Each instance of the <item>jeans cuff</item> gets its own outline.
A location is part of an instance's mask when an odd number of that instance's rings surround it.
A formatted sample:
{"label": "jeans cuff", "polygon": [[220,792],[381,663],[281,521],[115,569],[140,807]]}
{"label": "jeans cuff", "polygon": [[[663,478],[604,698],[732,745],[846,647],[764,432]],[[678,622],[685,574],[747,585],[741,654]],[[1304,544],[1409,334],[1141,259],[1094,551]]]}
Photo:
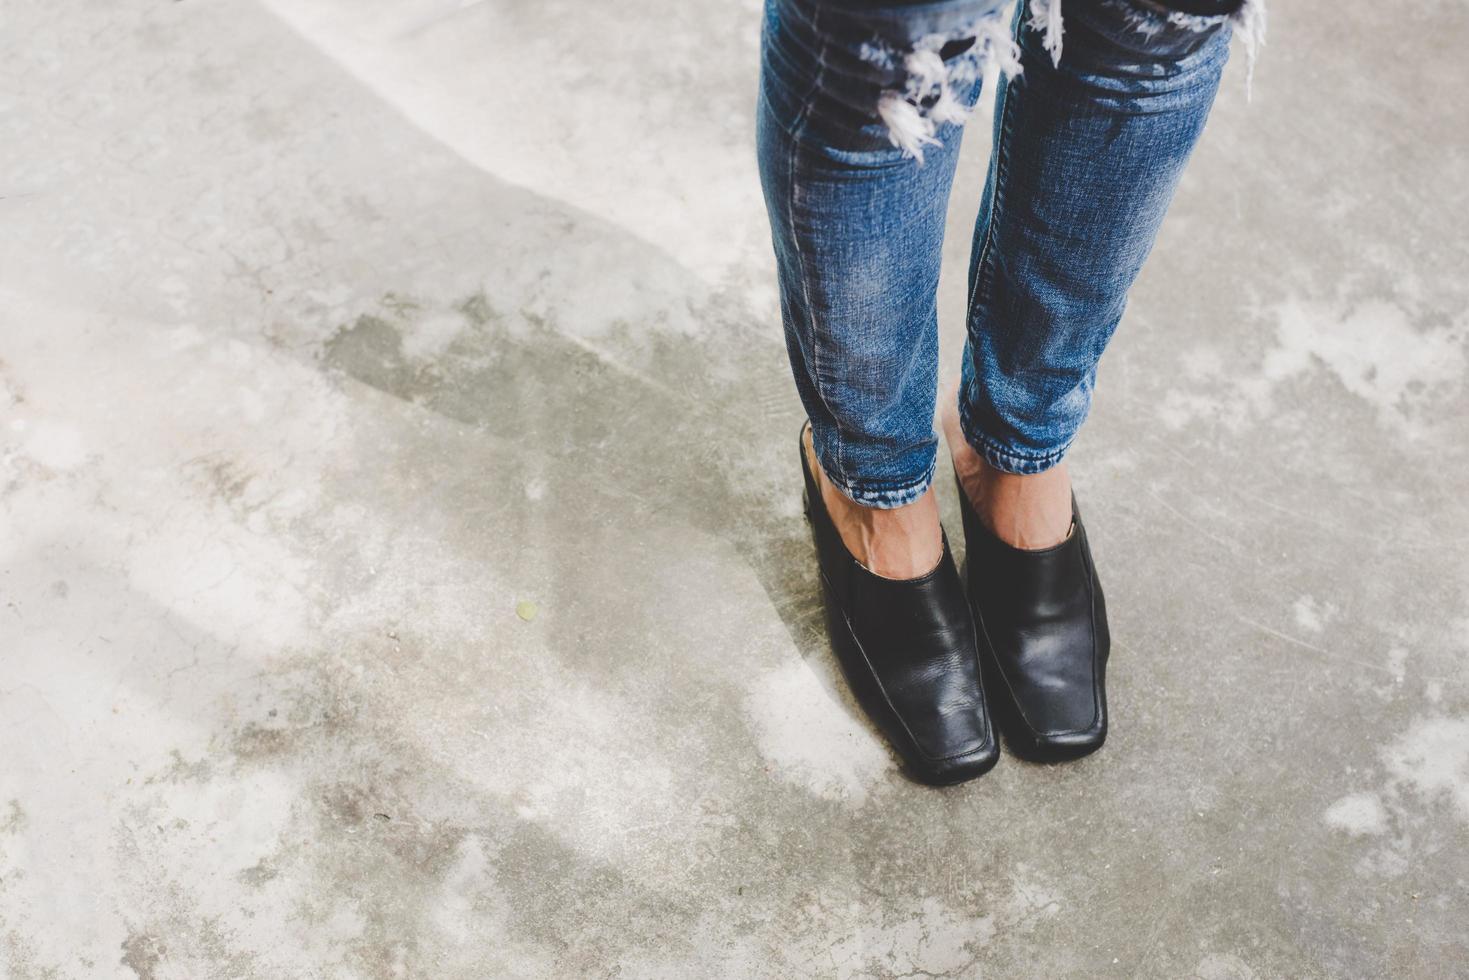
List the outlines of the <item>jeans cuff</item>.
{"label": "jeans cuff", "polygon": [[925,493],[933,481],[937,459],[936,454],[929,464],[925,473],[918,480],[896,487],[864,487],[851,484],[841,474],[834,474],[822,464],[827,480],[845,496],[862,506],[879,509],[892,509],[912,503]]}
{"label": "jeans cuff", "polygon": [[1017,453],[1001,441],[979,429],[973,421],[967,402],[961,399],[959,406],[960,429],[969,445],[991,466],[1004,472],[1022,475],[1031,475],[1043,472],[1061,462],[1070,446],[1070,440],[1051,451],[1038,455]]}

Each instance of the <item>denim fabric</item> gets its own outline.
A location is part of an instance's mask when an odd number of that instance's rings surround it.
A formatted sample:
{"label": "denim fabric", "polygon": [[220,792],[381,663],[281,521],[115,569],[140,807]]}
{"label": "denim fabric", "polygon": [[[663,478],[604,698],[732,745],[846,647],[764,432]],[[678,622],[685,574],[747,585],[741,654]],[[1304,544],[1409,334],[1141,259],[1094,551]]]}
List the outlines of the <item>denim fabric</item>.
{"label": "denim fabric", "polygon": [[776,257],[787,351],[821,464],[842,493],[867,506],[894,507],[916,500],[933,479],[938,441],[933,427],[937,374],[936,296],[944,223],[965,113],[978,99],[983,66],[992,61],[1001,67],[991,162],[971,251],[967,332],[959,406],[964,436],[989,463],[1008,472],[1037,473],[1060,461],[1088,412],[1099,359],[1116,325],[1213,100],[1228,52],[1230,18],[1171,14],[1148,0],[1038,0],[1003,22],[1009,4],[991,0],[875,4],[860,0],[766,0],[756,148]]}

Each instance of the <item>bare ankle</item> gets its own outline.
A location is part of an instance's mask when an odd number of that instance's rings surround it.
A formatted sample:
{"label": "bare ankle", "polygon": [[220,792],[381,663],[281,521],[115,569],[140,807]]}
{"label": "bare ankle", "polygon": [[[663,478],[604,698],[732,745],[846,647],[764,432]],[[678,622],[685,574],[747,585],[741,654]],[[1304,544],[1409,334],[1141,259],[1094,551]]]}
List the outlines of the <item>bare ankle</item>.
{"label": "bare ankle", "polygon": [[1072,520],[1069,472],[1064,462],[1038,474],[1016,474],[1003,471],[981,462],[979,499],[974,503],[977,511],[992,533],[1013,547],[1030,550],[1047,548],[1063,542],[1071,534]]}
{"label": "bare ankle", "polygon": [[846,548],[865,568],[879,576],[901,580],[919,577],[933,570],[942,560],[943,548],[937,504],[931,486],[917,501],[895,508],[874,508],[858,504],[837,489],[820,465],[807,430],[804,450],[821,491],[823,504]]}
{"label": "bare ankle", "polygon": [[950,389],[942,416],[943,426],[961,488],[985,526],[1001,540],[1013,547],[1030,550],[1047,548],[1065,541],[1071,532],[1071,517],[1069,469],[1064,461],[1036,474],[1018,474],[1005,471],[988,463],[968,442],[962,432],[957,407],[957,388],[957,384]]}

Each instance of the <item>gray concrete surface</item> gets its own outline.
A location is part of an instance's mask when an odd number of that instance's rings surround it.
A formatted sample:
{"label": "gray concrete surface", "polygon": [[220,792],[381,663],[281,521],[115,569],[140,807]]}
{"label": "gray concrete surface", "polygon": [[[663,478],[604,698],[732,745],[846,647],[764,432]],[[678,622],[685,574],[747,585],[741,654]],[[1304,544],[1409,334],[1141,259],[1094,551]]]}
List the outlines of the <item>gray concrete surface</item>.
{"label": "gray concrete surface", "polygon": [[[8,3],[0,35],[0,973],[10,978],[1069,976],[1247,978],[1469,975],[1469,451],[1469,206],[1469,7],[1279,2],[1248,105],[1239,57],[1102,374],[1094,415],[1072,457],[1113,611],[1113,735],[1100,755],[1051,768],[1006,759],[980,782],[941,792],[909,784],[841,688],[824,638],[794,454],[800,412],[787,376],[751,143],[757,4],[708,0],[630,4],[315,0]],[[988,148],[982,115],[965,149],[943,298],[946,368],[957,362],[963,260]]]}

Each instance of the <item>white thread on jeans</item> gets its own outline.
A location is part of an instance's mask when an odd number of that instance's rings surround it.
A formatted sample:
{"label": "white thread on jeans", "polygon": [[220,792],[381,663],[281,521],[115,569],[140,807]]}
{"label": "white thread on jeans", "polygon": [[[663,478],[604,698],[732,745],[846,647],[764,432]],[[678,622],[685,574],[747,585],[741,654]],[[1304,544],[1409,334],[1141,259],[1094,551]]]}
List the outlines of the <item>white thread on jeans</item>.
{"label": "white thread on jeans", "polygon": [[1050,54],[1054,66],[1058,67],[1061,56],[1064,31],[1062,12],[1062,0],[1029,0],[1029,27],[1042,35],[1044,49]]}
{"label": "white thread on jeans", "polygon": [[[990,12],[964,27],[943,33],[933,33],[920,38],[901,59],[904,76],[901,88],[884,89],[878,100],[877,113],[887,129],[889,141],[906,155],[923,163],[924,147],[941,144],[935,133],[947,122],[963,126],[971,109],[955,93],[959,87],[977,80],[991,62],[1008,78],[1020,73],[1020,51],[1006,26],[1002,10]],[[890,68],[899,61],[891,47],[879,41],[864,43],[858,54],[866,61],[880,68]],[[939,51],[948,43],[973,39],[969,48],[945,63]]]}
{"label": "white thread on jeans", "polygon": [[1177,11],[1152,13],[1136,8],[1130,13],[1128,20],[1133,29],[1147,36],[1152,36],[1168,25],[1201,33],[1216,28],[1226,20],[1239,37],[1246,56],[1245,89],[1247,102],[1252,101],[1253,79],[1259,49],[1265,46],[1267,26],[1266,0],[1244,0],[1240,8],[1229,15],[1196,15]]}
{"label": "white thread on jeans", "polygon": [[[883,90],[875,107],[892,145],[922,164],[926,146],[940,145],[936,133],[943,124],[963,125],[971,109],[956,95],[956,88],[976,79],[992,62],[1007,79],[1021,74],[1020,51],[1006,24],[1002,11],[992,11],[960,29],[923,36],[904,54],[879,38],[862,44],[857,53],[864,61],[886,71],[900,65],[904,75],[901,86]],[[1239,34],[1246,56],[1246,101],[1252,100],[1253,76],[1259,49],[1264,46],[1267,22],[1265,0],[1246,0],[1233,14],[1209,16],[1159,10],[1155,16],[1137,8],[1130,16],[1133,28],[1149,36],[1170,25],[1200,32],[1213,29],[1226,19]],[[1061,0],[1021,0],[1027,3],[1028,26],[1041,35],[1043,48],[1050,54],[1053,65],[1059,67],[1065,35]],[[973,38],[972,47],[946,63],[939,53],[946,44]]]}
{"label": "white thread on jeans", "polygon": [[1244,4],[1231,18],[1234,27],[1239,33],[1246,55],[1246,72],[1245,85],[1247,102],[1252,101],[1252,84],[1258,51],[1265,45],[1267,25],[1267,12],[1264,0],[1245,0]]}

